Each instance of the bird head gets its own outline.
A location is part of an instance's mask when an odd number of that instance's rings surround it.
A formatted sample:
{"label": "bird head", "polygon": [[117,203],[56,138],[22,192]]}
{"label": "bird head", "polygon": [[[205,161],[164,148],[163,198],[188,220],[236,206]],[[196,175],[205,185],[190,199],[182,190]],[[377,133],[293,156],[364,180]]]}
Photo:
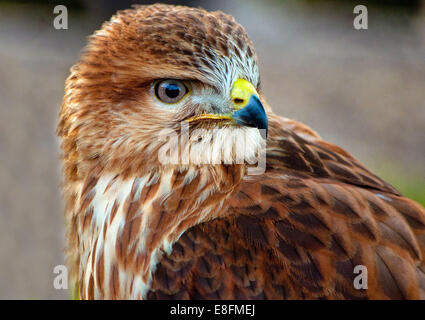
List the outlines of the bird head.
{"label": "bird head", "polygon": [[137,7],[119,12],[90,37],[80,59],[72,68],[65,86],[65,93],[59,117],[58,132],[62,142],[64,182],[63,186],[67,210],[67,233],[72,242],[67,258],[73,266],[72,275],[79,275],[81,249],[95,242],[90,240],[103,229],[106,248],[117,248],[109,251],[110,259],[137,271],[138,287],[143,295],[149,287],[151,273],[163,249],[169,253],[173,244],[189,227],[229,213],[224,207],[227,198],[231,196],[241,180],[265,151],[265,138],[268,127],[266,113],[267,106],[261,93],[257,60],[253,46],[244,29],[230,16],[223,13],[176,6],[154,5]]}
{"label": "bird head", "polygon": [[[95,168],[123,172],[127,174],[138,173],[169,165],[238,164],[246,160],[250,162],[257,157],[266,135],[268,127],[264,98],[261,93],[257,58],[251,41],[243,28],[232,17],[221,12],[208,12],[204,10],[176,6],[157,5],[146,7],[142,6],[119,12],[91,36],[79,62],[71,70],[71,74],[67,80],[58,129],[65,155],[65,169],[69,177],[84,176]],[[162,154],[166,159],[160,159]]]}

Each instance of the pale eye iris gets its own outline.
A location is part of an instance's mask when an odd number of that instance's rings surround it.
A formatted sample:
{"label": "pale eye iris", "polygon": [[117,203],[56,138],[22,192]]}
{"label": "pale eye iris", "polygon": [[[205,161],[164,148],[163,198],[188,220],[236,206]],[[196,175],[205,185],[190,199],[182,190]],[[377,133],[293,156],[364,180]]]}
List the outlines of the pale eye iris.
{"label": "pale eye iris", "polygon": [[188,91],[187,87],[185,86],[183,82],[176,80],[165,80],[158,82],[155,86],[155,94],[157,98],[163,102],[168,103],[176,103],[180,101],[184,97]]}

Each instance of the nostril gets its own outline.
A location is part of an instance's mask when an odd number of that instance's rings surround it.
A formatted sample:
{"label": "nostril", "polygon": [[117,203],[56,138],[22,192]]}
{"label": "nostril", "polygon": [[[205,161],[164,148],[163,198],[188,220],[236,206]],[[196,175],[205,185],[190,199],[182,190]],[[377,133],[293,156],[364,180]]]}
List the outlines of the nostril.
{"label": "nostril", "polygon": [[233,101],[235,104],[242,104],[244,101],[244,99],[236,98],[234,98]]}

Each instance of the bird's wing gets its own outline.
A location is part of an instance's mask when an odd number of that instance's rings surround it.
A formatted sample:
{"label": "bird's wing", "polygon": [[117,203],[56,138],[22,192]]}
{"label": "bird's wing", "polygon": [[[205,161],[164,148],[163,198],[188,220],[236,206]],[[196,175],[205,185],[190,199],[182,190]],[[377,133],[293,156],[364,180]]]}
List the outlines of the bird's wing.
{"label": "bird's wing", "polygon": [[[289,130],[285,128],[285,124],[279,119],[273,123],[267,149],[267,169],[265,174],[260,176],[246,176],[236,196],[232,198],[230,207],[241,222],[240,229],[244,238],[255,246],[272,248],[273,258],[278,260],[282,266],[281,272],[288,273],[295,284],[288,285],[286,278],[276,273],[275,284],[302,290],[305,297],[314,298],[325,296],[337,298],[363,297],[368,298],[402,298],[425,299],[425,210],[415,202],[402,196],[399,192],[366,169],[344,150],[322,140],[314,133],[307,133],[303,125],[295,125]],[[368,290],[358,290],[354,287],[356,266],[366,266],[368,274]]]}
{"label": "bird's wing", "polygon": [[184,233],[174,245],[171,255],[165,253],[154,274],[149,299],[341,299],[425,298],[425,210],[415,202],[401,196],[399,192],[367,170],[345,151],[320,139],[316,133],[304,125],[287,119],[272,117],[267,145],[267,171],[261,175],[246,176],[230,198],[228,206],[223,209],[225,218],[216,219],[193,227]]}

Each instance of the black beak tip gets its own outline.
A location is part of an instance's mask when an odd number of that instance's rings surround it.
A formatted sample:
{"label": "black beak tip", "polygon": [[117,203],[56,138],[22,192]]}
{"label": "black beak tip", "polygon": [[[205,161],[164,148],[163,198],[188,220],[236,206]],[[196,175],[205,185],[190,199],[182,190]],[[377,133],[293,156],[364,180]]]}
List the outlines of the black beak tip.
{"label": "black beak tip", "polygon": [[257,95],[252,95],[247,105],[243,108],[237,111],[233,114],[233,118],[237,124],[246,126],[255,127],[259,129],[265,130],[266,138],[268,134],[268,122],[266,113],[264,108],[260,100]]}

